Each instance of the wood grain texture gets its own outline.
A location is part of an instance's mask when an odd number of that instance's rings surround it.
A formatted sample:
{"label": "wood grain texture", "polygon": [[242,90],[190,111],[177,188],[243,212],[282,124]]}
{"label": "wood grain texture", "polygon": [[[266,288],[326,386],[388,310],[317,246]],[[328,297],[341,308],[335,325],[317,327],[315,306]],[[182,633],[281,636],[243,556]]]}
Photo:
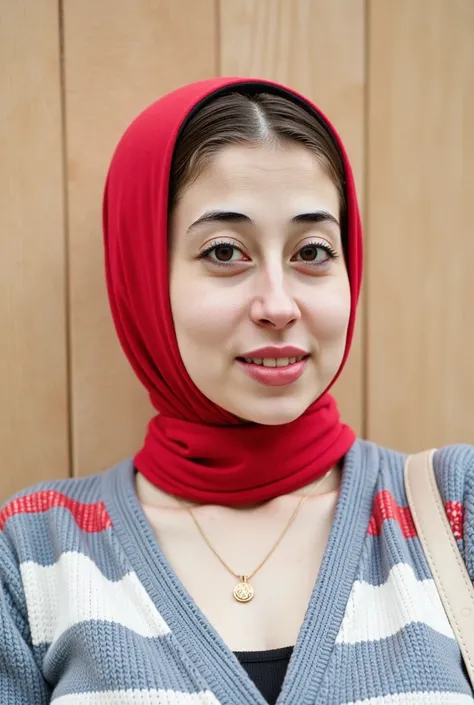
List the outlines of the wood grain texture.
{"label": "wood grain texture", "polygon": [[0,305],[0,446],[2,454],[2,471],[0,475],[0,503],[16,491],[46,477],[66,477],[68,473],[68,436],[65,307],[65,268],[62,161],[59,45],[57,3],[46,0],[2,2],[0,17]]}
{"label": "wood grain texture", "polygon": [[474,191],[474,4],[471,0],[401,0],[385,3],[370,2],[370,74],[368,192],[369,255],[367,288],[368,310],[368,433],[373,440],[408,451],[460,441],[474,442],[474,329],[472,311],[474,296],[474,236],[472,222],[472,202]]}
{"label": "wood grain texture", "polygon": [[[332,121],[345,143],[353,166],[361,204],[363,197],[364,150],[365,32],[364,0],[249,0],[220,0],[220,36],[221,58],[220,69],[222,75],[245,75],[276,80],[295,88],[314,101]],[[363,428],[364,384],[363,372],[362,325],[363,311],[360,305],[358,324],[350,358],[341,378],[334,388],[334,393],[338,400],[342,416],[360,434]]]}
{"label": "wood grain texture", "polygon": [[94,473],[135,452],[141,445],[152,410],[145,393],[132,373],[116,339],[106,297],[103,263],[101,221],[101,200],[106,171],[116,143],[129,122],[153,100],[182,84],[216,75],[216,10],[214,0],[134,0],[64,0],[64,11],[69,214],[73,437],[74,475]]}

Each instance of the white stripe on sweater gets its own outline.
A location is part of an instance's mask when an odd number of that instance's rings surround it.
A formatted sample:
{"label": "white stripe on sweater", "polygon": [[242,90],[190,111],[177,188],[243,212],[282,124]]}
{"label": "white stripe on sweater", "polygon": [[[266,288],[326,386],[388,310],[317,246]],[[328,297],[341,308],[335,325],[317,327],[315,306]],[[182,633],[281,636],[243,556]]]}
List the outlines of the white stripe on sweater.
{"label": "white stripe on sweater", "polygon": [[432,692],[411,692],[387,695],[345,703],[344,705],[472,705],[474,701],[471,696],[459,693],[449,692],[434,691]]}
{"label": "white stripe on sweater", "polygon": [[169,628],[157,610],[145,589],[134,572],[124,575],[118,582],[107,579],[94,562],[84,554],[77,552],[62,553],[55,565],[43,566],[31,561],[22,563],[20,567],[25,590],[32,640],[34,645],[54,642],[69,628],[81,622],[92,620],[102,620],[119,624],[144,637],[159,637],[169,633]]}
{"label": "white stripe on sweater", "polygon": [[219,705],[219,702],[209,690],[197,693],[187,693],[171,690],[152,690],[121,690],[90,692],[64,695],[52,700],[52,705]]}
{"label": "white stripe on sweater", "polygon": [[353,644],[366,641],[375,641],[394,635],[409,624],[418,622],[425,623],[434,630],[446,636],[454,639],[454,635],[446,615],[434,582],[430,579],[418,581],[411,566],[402,563],[392,566],[387,582],[377,587],[362,581],[355,581],[353,585],[336,643]]}

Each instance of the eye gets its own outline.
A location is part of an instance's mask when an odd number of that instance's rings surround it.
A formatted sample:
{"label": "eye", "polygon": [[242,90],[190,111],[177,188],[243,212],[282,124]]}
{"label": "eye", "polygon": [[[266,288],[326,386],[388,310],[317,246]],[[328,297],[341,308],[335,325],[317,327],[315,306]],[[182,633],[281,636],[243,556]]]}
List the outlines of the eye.
{"label": "eye", "polygon": [[[215,242],[199,254],[199,259],[206,261],[218,266],[230,266],[234,264],[250,261],[248,257],[242,252],[241,248],[231,242],[223,241]],[[308,243],[302,247],[291,261],[296,261],[305,263],[314,266],[322,266],[327,264],[331,260],[337,258],[338,254],[328,243],[315,242],[313,243]]]}
{"label": "eye", "polygon": [[[248,261],[248,259],[237,246],[232,243],[223,241],[223,242],[214,243],[199,255],[199,259],[208,260],[214,264],[221,265],[232,264],[236,262]],[[243,258],[234,256],[239,253]]]}
{"label": "eye", "polygon": [[329,261],[337,258],[338,254],[329,244],[317,242],[313,243],[309,243],[303,246],[298,252],[296,256],[300,255],[302,259],[292,260],[314,265],[319,265],[327,263]]}

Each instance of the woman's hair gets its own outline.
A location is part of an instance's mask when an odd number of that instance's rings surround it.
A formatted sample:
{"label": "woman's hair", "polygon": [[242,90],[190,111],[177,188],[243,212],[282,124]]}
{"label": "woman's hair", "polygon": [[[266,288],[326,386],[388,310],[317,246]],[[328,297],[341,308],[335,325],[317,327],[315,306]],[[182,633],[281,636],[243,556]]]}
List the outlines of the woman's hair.
{"label": "woman's hair", "polygon": [[295,142],[304,145],[315,155],[339,191],[341,218],[345,221],[344,169],[341,155],[329,130],[317,117],[295,101],[280,95],[265,93],[247,94],[243,92],[232,92],[215,98],[196,111],[184,125],[176,143],[171,170],[169,200],[169,210],[173,209],[186,187],[198,178],[219,151],[226,146],[237,144],[259,145],[271,141],[278,143]]}

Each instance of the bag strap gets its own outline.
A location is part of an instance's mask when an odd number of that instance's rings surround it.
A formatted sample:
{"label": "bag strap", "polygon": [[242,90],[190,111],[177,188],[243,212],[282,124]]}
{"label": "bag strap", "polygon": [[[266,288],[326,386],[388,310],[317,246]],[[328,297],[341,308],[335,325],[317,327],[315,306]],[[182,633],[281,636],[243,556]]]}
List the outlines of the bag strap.
{"label": "bag strap", "polygon": [[433,468],[434,449],[409,456],[405,465],[405,486],[409,505],[415,526],[446,613],[462,653],[471,684],[474,689],[474,588],[459,550],[446,514],[436,481]]}

